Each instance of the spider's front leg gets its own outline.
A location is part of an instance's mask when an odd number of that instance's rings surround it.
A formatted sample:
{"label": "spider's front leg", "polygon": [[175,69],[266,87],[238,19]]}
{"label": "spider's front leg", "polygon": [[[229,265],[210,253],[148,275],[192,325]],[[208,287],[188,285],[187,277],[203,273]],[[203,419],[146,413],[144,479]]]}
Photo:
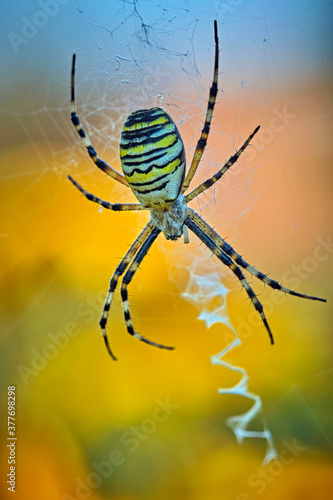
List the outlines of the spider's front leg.
{"label": "spider's front leg", "polygon": [[108,339],[106,329],[107,320],[113,297],[115,291],[120,277],[126,270],[129,264],[141,247],[152,231],[154,227],[153,223],[149,222],[142,231],[131,246],[121,261],[113,275],[110,281],[109,289],[107,295],[102,314],[101,318],[99,323],[101,328],[104,341],[107,349],[112,358],[116,361],[116,358],[112,352]]}
{"label": "spider's front leg", "polygon": [[251,301],[258,313],[259,313],[269,335],[272,344],[274,344],[273,336],[266,317],[264,313],[263,307],[249,283],[239,267],[233,261],[207,234],[192,218],[188,217],[186,221],[186,224],[211,251],[215,254],[218,259],[230,269],[239,280],[247,293]]}
{"label": "spider's front leg", "polygon": [[150,345],[160,348],[169,350],[173,350],[175,347],[166,346],[152,341],[142,336],[135,332],[132,321],[130,313],[128,298],[128,293],[127,288],[133,278],[143,259],[149,250],[151,246],[161,231],[161,230],[155,227],[142,246],[133,260],[128,269],[123,279],[121,287],[121,295],[123,306],[124,316],[128,333],[134,337]]}
{"label": "spider's front leg", "polygon": [[265,315],[262,305],[255,294],[241,270],[238,266],[242,267],[256,277],[271,287],[272,289],[281,291],[297,297],[324,302],[326,302],[326,299],[299,293],[284,287],[276,281],[273,280],[250,265],[222,238],[196,213],[192,209],[188,208],[188,217],[185,223],[201,240],[235,275],[239,280],[246,291],[253,305],[260,315],[273,345],[274,341],[273,336]]}

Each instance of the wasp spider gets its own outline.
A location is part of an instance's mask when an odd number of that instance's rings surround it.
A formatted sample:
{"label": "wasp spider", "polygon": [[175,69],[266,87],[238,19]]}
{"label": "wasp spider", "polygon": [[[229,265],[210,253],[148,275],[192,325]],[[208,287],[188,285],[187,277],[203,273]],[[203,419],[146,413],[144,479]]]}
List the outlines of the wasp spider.
{"label": "wasp spider", "polygon": [[281,285],[250,265],[191,208],[187,204],[218,181],[235,163],[258,131],[259,125],[239,149],[223,166],[217,173],[185,195],[195,174],[207,143],[217,93],[219,53],[217,22],[214,21],[215,41],[215,60],[213,81],[210,89],[205,121],[189,170],[185,175],[186,162],[184,145],[176,125],[165,111],[157,107],[150,109],[139,110],[130,114],[124,124],[120,141],[120,155],[122,168],[124,175],[119,174],[99,157],[82,127],[76,112],[74,83],[75,73],[75,54],[73,55],[71,77],[71,120],[95,165],[109,176],[132,190],[140,204],[111,204],[89,193],[69,176],[70,181],[87,199],[113,211],[150,210],[150,220],[130,247],[113,274],[100,321],[100,325],[107,350],[114,360],[116,359],[111,350],[106,331],[106,325],[112,300],[119,278],[125,273],[121,285],[121,296],[126,327],[129,334],[150,345],[169,350],[173,348],[151,341],[135,332],[130,313],[127,288],[143,259],[159,234],[163,232],[166,239],[176,240],[184,234],[184,243],[188,242],[188,227],[210,249],[222,263],[226,265],[242,284],[255,308],[260,315],[273,345],[274,340],[262,306],[243,273],[241,267],[274,289],[299,297],[326,302],[324,299],[295,292]]}

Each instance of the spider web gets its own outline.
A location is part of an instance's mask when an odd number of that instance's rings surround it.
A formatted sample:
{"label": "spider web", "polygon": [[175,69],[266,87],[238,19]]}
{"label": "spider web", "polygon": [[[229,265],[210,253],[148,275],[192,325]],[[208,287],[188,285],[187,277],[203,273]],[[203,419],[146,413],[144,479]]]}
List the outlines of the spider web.
{"label": "spider web", "polygon": [[[14,172],[4,165],[2,178],[24,177],[26,181],[24,196],[47,175],[52,175],[61,185],[69,172],[79,181],[83,177],[91,192],[99,191],[101,198],[132,202],[130,193],[123,193],[115,183],[107,190],[98,183],[94,165],[87,160],[85,151],[68,122],[70,55],[75,51],[77,55],[76,89],[78,114],[100,157],[119,170],[118,152],[120,131],[125,117],[135,109],[161,105],[172,117],[185,141],[188,161],[193,153],[202,124],[213,68],[213,20],[218,19],[221,51],[218,104],[214,116],[211,137],[195,183],[212,175],[224,159],[228,159],[259,122],[266,124],[266,141],[253,148],[241,165],[235,167],[229,176],[194,203],[193,207],[221,231],[246,240],[241,231],[245,215],[251,212],[266,181],[262,178],[258,190],[254,186],[254,176],[267,159],[279,154],[278,145],[270,139],[272,131],[278,143],[280,132],[269,125],[275,117],[289,126],[293,113],[288,111],[284,115],[284,105],[280,94],[284,79],[293,81],[296,58],[304,73],[327,59],[327,47],[320,36],[316,45],[309,42],[310,51],[286,52],[286,39],[282,49],[278,39],[296,29],[299,34],[298,41],[304,41],[303,32],[313,24],[318,32],[321,24],[313,22],[317,15],[325,16],[329,8],[329,2],[291,2],[291,8],[280,2],[269,6],[262,2],[222,1],[215,0],[203,5],[199,2],[167,2],[162,5],[147,1],[116,1],[99,3],[97,11],[95,3],[83,1],[60,2],[54,15],[49,14],[44,26],[32,28],[24,30],[24,21],[18,18],[11,30],[26,39],[21,41],[7,35],[5,62],[8,72],[3,79],[6,90],[1,106],[8,126],[3,135],[4,144],[10,144],[12,131],[19,126],[24,140],[29,141],[37,160],[35,170]],[[240,380],[234,387],[218,389],[220,394],[233,393],[254,402],[246,413],[228,418],[228,423],[240,442],[246,437],[261,438],[267,441],[266,463],[277,456],[271,432],[263,422],[261,431],[251,430],[251,423],[262,411],[261,398],[250,390],[247,371],[226,361],[227,355],[241,342],[228,314],[227,301],[228,289],[224,284],[224,273],[211,260],[208,267],[190,241],[195,254],[189,266],[182,248],[173,250],[167,257],[170,268],[170,279],[177,283],[178,270],[186,267],[190,278],[180,291],[181,295],[200,309],[198,318],[205,321],[207,328],[220,323],[236,336],[225,349],[211,357],[212,364],[221,365],[240,374]],[[246,104],[250,99],[258,108],[258,120],[254,122],[241,119],[253,111]],[[51,164],[45,162],[36,145],[43,142],[53,160]],[[290,133],[287,149],[290,153],[295,147],[297,142]],[[22,97],[13,104],[11,97],[21,85]],[[41,9],[36,4],[26,15],[29,20]],[[222,301],[217,308],[210,308],[208,303],[217,297]],[[216,214],[220,208],[223,199],[223,222]],[[59,34],[64,31],[68,34],[66,40]],[[40,78],[43,82],[43,94],[40,93]],[[297,218],[294,212],[292,223],[297,224]],[[266,107],[270,110],[266,120]],[[30,56],[26,58],[27,45]],[[17,88],[11,87],[13,80]]]}

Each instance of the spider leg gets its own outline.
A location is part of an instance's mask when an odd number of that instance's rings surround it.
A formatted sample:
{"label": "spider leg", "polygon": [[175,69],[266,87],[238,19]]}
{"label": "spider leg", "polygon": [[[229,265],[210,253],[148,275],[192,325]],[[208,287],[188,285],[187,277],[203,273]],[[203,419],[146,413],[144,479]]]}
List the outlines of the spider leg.
{"label": "spider leg", "polygon": [[75,66],[76,54],[73,54],[71,76],[71,120],[81,139],[84,145],[87,149],[89,155],[97,167],[112,178],[128,187],[128,184],[124,176],[120,174],[106,163],[102,159],[98,158],[97,154],[88,136],[82,127],[79,119],[76,112],[75,95]]}
{"label": "spider leg", "polygon": [[260,126],[258,126],[254,131],[248,138],[241,147],[224,165],[215,175],[201,184],[191,192],[187,194],[185,198],[187,203],[204,191],[209,188],[222,177],[225,172],[237,161],[239,157],[247,147],[254,136],[259,130]]}
{"label": "spider leg", "polygon": [[92,201],[100,205],[104,208],[116,211],[140,210],[147,209],[140,204],[112,204],[101,199],[88,192],[81,186],[70,176],[68,174],[68,178],[79,191],[90,201]]}
{"label": "spider leg", "polygon": [[217,26],[217,22],[215,19],[214,24],[215,50],[215,58],[213,80],[212,85],[210,89],[207,109],[206,113],[205,122],[199,139],[196,148],[190,167],[182,186],[181,193],[185,192],[189,186],[195,174],[202,156],[207,143],[214,108],[216,100],[217,93],[219,57],[219,46]]}
{"label": "spider leg", "polygon": [[260,315],[268,333],[272,344],[274,344],[273,336],[265,315],[263,309],[263,307],[241,270],[232,260],[206,233],[191,217],[188,217],[185,222],[189,229],[193,231],[204,244],[231,270],[240,281],[247,293],[252,303],[257,311]]}
{"label": "spider leg", "polygon": [[283,286],[263,273],[257,270],[252,266],[245,262],[243,258],[219,235],[195,212],[192,209],[188,208],[188,217],[196,223],[209,237],[212,241],[230,257],[231,257],[234,262],[259,279],[268,285],[272,288],[289,294],[295,296],[308,299],[326,302],[326,299],[299,293],[289,289]]}
{"label": "spider leg", "polygon": [[150,221],[145,227],[133,243],[117,267],[111,279],[101,318],[99,322],[106,347],[109,353],[114,360],[116,360],[116,358],[112,352],[109,343],[106,330],[106,326],[108,318],[108,314],[110,309],[113,297],[114,292],[117,286],[119,278],[125,271],[129,264],[144,242],[148,237],[151,233],[154,227],[153,223]]}
{"label": "spider leg", "polygon": [[150,234],[143,244],[133,260],[130,265],[123,279],[121,286],[121,295],[123,306],[124,316],[128,333],[134,337],[148,344],[156,347],[171,350],[175,349],[172,347],[166,346],[152,341],[142,336],[135,332],[132,321],[130,313],[127,288],[143,259],[145,257],[151,246],[161,231],[155,227]]}

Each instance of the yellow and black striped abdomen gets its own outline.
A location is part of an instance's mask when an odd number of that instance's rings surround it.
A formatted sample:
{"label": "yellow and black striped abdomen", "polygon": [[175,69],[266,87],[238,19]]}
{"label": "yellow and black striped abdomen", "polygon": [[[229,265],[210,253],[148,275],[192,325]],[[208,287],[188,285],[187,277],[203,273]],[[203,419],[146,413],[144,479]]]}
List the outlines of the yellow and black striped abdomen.
{"label": "yellow and black striped abdomen", "polygon": [[185,152],[183,143],[177,128],[171,118],[160,107],[132,112],[124,123],[120,141],[120,155],[123,172],[128,183],[136,197],[143,206],[151,208],[156,208],[173,201],[179,196],[185,173]]}

